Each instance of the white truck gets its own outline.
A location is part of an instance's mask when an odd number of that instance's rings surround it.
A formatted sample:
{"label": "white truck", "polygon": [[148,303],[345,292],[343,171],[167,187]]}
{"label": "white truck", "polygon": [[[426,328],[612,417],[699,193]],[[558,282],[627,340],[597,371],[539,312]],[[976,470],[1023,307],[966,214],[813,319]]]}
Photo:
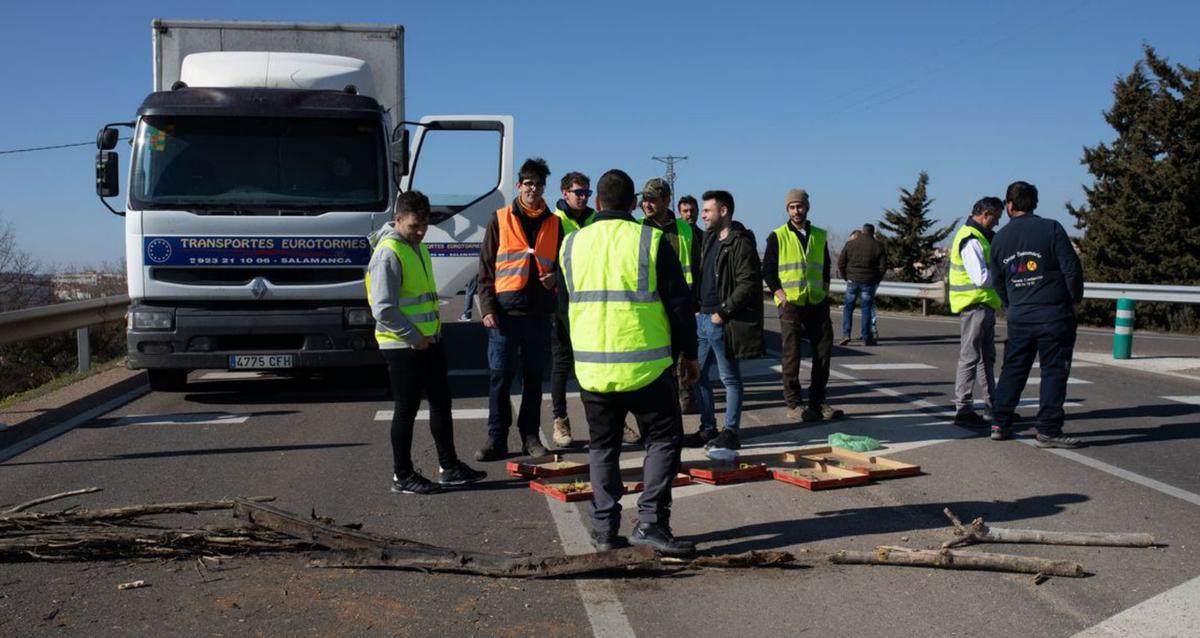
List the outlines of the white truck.
{"label": "white truck", "polygon": [[[488,216],[512,198],[512,118],[508,116],[432,116],[406,124],[404,114],[403,27],[396,25],[326,24],[153,20],[153,92],[142,101],[135,120],[104,125],[97,137],[96,189],[106,207],[125,218],[125,247],[131,303],[128,319],[128,366],[148,370],[151,388],[177,391],[186,385],[188,371],[199,369],[294,369],[381,364],[373,335],[374,323],[365,299],[364,272],[370,256],[367,235],[392,218],[396,190],[420,189],[431,197],[433,216],[427,238],[444,304],[473,276]],[[117,211],[105,200],[119,194],[117,143],[121,126],[132,127],[125,211]]]}

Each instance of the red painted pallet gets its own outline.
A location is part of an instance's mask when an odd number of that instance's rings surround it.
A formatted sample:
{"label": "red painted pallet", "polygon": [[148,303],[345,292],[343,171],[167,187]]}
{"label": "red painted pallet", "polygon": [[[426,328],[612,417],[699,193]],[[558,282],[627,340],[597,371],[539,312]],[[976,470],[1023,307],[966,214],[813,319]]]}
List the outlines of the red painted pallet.
{"label": "red painted pallet", "polygon": [[850,471],[818,461],[811,461],[801,458],[794,462],[794,467],[779,467],[771,469],[771,476],[776,480],[805,488],[811,490],[820,490],[855,486],[867,484],[871,479],[868,475]]}
{"label": "red painted pallet", "polygon": [[[591,500],[593,492],[590,482],[581,480],[569,482],[548,482],[541,480],[532,480],[529,487],[536,492],[542,493],[564,502],[573,502]],[[644,488],[644,483],[637,481],[624,481],[624,493],[628,494],[641,492]],[[678,474],[672,484],[677,487],[690,484],[693,480],[685,474]]]}
{"label": "red painted pallet", "polygon": [[715,463],[690,467],[688,471],[692,479],[698,482],[713,485],[726,485],[761,480],[770,479],[768,465],[756,463],[745,463],[738,465],[719,463]]}
{"label": "red painted pallet", "polygon": [[518,478],[548,478],[586,474],[588,470],[588,464],[565,460],[559,455],[555,454],[514,461],[506,462],[506,470],[510,476]]}
{"label": "red painted pallet", "polygon": [[922,470],[919,465],[907,464],[876,455],[856,452],[837,447],[814,447],[789,451],[784,454],[784,459],[789,462],[802,458],[812,461],[819,460],[836,467],[869,476],[873,480],[879,480],[920,475]]}

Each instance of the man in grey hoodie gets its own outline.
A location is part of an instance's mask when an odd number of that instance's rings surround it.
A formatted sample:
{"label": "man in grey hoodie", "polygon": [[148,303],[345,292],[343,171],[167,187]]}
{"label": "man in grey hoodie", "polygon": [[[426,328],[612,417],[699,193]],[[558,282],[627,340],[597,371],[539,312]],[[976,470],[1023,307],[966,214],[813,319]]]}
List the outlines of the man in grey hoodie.
{"label": "man in grey hoodie", "polygon": [[[397,494],[433,494],[441,491],[442,486],[464,485],[482,480],[487,474],[469,467],[458,459],[454,446],[450,389],[438,305],[438,293],[429,252],[422,240],[428,228],[430,209],[429,199],[417,190],[398,195],[395,207],[395,220],[386,224],[370,237],[373,253],[366,276],[367,295],[376,324],[375,336],[387,365],[394,405],[390,436],[393,454],[394,470],[391,490]],[[429,401],[431,432],[436,446],[439,464],[438,482],[434,483],[415,471],[410,457],[413,427],[422,395]]]}

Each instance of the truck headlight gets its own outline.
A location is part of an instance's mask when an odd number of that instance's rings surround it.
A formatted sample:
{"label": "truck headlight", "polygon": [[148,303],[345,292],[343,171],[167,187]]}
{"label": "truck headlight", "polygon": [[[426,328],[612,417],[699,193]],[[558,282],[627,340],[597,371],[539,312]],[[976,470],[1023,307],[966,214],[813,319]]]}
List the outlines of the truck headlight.
{"label": "truck headlight", "polygon": [[133,330],[169,330],[173,329],[173,312],[169,311],[153,310],[133,310],[131,314],[131,319]]}
{"label": "truck headlight", "polygon": [[351,308],[346,310],[345,319],[348,326],[365,326],[372,325],[374,321],[372,314],[369,308]]}

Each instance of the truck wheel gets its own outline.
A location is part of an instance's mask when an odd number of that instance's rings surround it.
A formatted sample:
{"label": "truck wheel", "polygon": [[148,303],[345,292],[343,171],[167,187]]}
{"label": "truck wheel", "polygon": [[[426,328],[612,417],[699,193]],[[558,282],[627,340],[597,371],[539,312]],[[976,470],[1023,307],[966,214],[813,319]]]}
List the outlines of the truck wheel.
{"label": "truck wheel", "polygon": [[181,369],[147,369],[149,384],[150,388],[155,391],[168,392],[178,392],[186,389],[187,383],[187,370]]}

